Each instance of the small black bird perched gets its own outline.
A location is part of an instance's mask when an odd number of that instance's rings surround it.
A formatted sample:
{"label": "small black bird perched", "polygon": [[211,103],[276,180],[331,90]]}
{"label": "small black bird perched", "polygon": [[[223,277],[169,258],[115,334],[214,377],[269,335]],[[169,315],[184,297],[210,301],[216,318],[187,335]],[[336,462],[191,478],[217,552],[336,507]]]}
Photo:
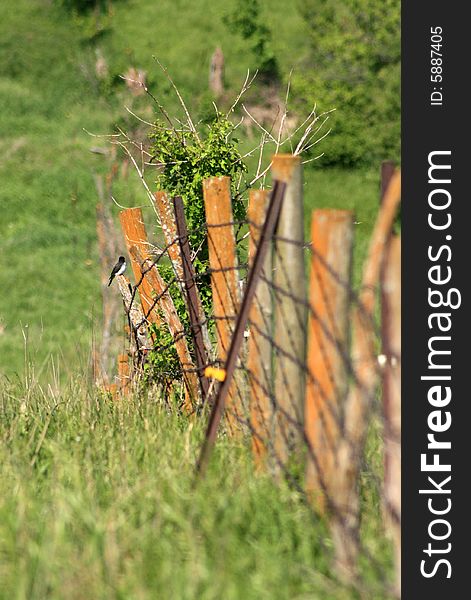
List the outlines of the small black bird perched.
{"label": "small black bird perched", "polygon": [[123,274],[126,268],[126,264],[125,257],[121,256],[120,255],[118,261],[116,264],[113,268],[111,273],[110,276],[108,287],[110,286],[112,282],[116,275],[120,275]]}

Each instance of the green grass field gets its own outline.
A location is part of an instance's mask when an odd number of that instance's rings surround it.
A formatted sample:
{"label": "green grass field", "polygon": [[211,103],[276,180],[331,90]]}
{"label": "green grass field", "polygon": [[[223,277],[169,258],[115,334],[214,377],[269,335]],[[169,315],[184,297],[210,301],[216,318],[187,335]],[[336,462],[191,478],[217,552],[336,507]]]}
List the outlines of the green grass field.
{"label": "green grass field", "polygon": [[[266,476],[255,476],[249,450],[221,437],[206,480],[193,490],[194,465],[203,431],[201,422],[192,422],[163,408],[155,393],[115,402],[100,396],[88,381],[91,339],[100,332],[101,296],[95,225],[96,192],[93,175],[107,173],[109,160],[89,149],[106,143],[85,133],[109,134],[115,123],[132,124],[123,106],[132,105],[152,120],[152,104],[145,99],[133,100],[118,77],[131,65],[147,70],[149,87],[171,113],[179,113],[177,99],[153,58],[154,54],[166,65],[192,111],[205,102],[209,59],[216,45],[221,43],[226,57],[226,82],[230,93],[235,95],[254,59],[241,39],[228,32],[222,21],[225,9],[212,0],[114,1],[112,13],[98,23],[91,18],[81,23],[49,0],[2,2],[0,38],[0,402],[0,600],[86,599],[288,599],[339,600],[388,598],[386,580],[391,574],[391,551],[384,539],[378,498],[365,473],[363,543],[380,565],[379,571],[366,559],[361,563],[362,591],[340,585],[330,566],[332,545],[323,522],[315,520],[298,493]],[[305,167],[305,221],[308,236],[311,209],[325,207],[353,209],[356,215],[355,284],[359,276],[378,207],[380,168],[358,170],[324,169],[320,160]],[[302,24],[294,2],[262,2],[264,19],[276,32],[273,42],[283,76],[299,64],[304,52]],[[117,201],[126,207],[147,203],[139,181],[131,172],[127,180],[118,180],[114,191]],[[97,80],[94,69],[97,47],[108,60],[110,78],[104,83]],[[381,457],[376,434],[369,450],[380,473]],[[154,225],[150,209],[145,215],[151,233]]]}
{"label": "green grass field", "polygon": [[247,449],[220,438],[206,478],[193,490],[195,460],[202,437],[201,421],[192,422],[166,411],[153,395],[115,402],[97,396],[80,380],[61,390],[52,382],[49,391],[26,379],[23,383],[1,389],[0,420],[0,599],[154,599],[288,599],[351,600],[355,598],[387,599],[385,578],[390,571],[390,554],[381,534],[381,516],[377,500],[367,495],[368,511],[363,528],[365,545],[379,565],[362,560],[363,592],[341,585],[330,567],[331,547],[324,523],[314,518],[298,493],[268,477],[255,474]]}

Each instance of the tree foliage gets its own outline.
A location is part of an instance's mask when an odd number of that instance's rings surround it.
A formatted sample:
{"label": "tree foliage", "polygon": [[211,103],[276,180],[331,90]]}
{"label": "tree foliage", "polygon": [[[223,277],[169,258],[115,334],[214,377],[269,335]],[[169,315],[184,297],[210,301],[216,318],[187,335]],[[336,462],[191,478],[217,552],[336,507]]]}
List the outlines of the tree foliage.
{"label": "tree foliage", "polygon": [[259,0],[252,0],[248,3],[247,0],[236,0],[232,10],[223,18],[224,22],[230,31],[239,35],[250,44],[251,49],[254,61],[254,68],[258,70],[262,78],[277,78],[279,74],[278,65],[271,42],[271,31],[262,20]]}
{"label": "tree foliage", "polygon": [[400,138],[400,1],[394,0],[299,0],[299,9],[306,23],[309,37],[309,55],[302,70],[293,76],[293,91],[302,101],[311,105],[317,102],[319,110],[336,108],[331,118],[332,134],[323,142],[324,162],[348,165],[376,161],[386,157],[399,158]]}

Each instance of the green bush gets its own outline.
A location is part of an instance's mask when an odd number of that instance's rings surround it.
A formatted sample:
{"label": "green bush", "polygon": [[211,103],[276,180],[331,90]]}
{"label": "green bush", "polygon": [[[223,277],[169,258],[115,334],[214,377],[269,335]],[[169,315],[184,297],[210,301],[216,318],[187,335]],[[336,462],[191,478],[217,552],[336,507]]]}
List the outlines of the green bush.
{"label": "green bush", "polygon": [[298,6],[306,24],[309,38],[309,52],[302,69],[293,75],[293,94],[302,103],[311,107],[316,103],[320,111],[336,108],[328,120],[333,132],[322,142],[323,163],[350,166],[363,163],[370,164],[384,158],[399,158],[400,146],[400,0],[301,0]]}
{"label": "green bush", "polygon": [[[234,220],[242,220],[245,216],[244,204],[236,189],[236,181],[247,170],[238,148],[238,139],[233,137],[234,125],[221,113],[213,111],[212,118],[208,117],[199,134],[195,131],[174,127],[162,122],[156,122],[150,136],[152,143],[150,150],[155,163],[161,166],[156,183],[158,190],[164,190],[172,197],[181,196],[184,204],[190,244],[193,249],[198,249],[197,255],[193,262],[199,281],[199,291],[202,303],[208,316],[212,306],[212,297],[210,285],[208,249],[203,191],[203,180],[209,177],[227,176],[231,177]],[[170,333],[161,331],[148,361],[152,366],[150,376],[156,379],[177,379],[180,374],[180,367]],[[172,283],[174,275],[171,266],[161,261],[158,265],[160,273],[167,284],[184,327],[188,328],[188,317],[184,301],[176,284]],[[188,335],[188,343],[191,349],[191,340]]]}

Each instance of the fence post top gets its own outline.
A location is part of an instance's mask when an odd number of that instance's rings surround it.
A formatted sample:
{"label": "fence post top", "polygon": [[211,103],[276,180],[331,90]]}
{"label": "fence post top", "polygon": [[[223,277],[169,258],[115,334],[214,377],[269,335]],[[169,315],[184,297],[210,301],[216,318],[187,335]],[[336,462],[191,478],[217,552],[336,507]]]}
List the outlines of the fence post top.
{"label": "fence post top", "polygon": [[337,222],[348,221],[353,220],[354,214],[352,210],[334,209],[314,209],[312,212],[312,220],[322,221]]}
{"label": "fence post top", "polygon": [[280,153],[272,156],[272,174],[273,178],[286,183],[290,182],[295,171],[301,167],[301,157],[285,153]]}
{"label": "fence post top", "polygon": [[210,177],[203,179],[203,187],[206,188],[214,185],[221,184],[226,184],[230,183],[230,177],[228,176],[213,176],[215,177]]}

